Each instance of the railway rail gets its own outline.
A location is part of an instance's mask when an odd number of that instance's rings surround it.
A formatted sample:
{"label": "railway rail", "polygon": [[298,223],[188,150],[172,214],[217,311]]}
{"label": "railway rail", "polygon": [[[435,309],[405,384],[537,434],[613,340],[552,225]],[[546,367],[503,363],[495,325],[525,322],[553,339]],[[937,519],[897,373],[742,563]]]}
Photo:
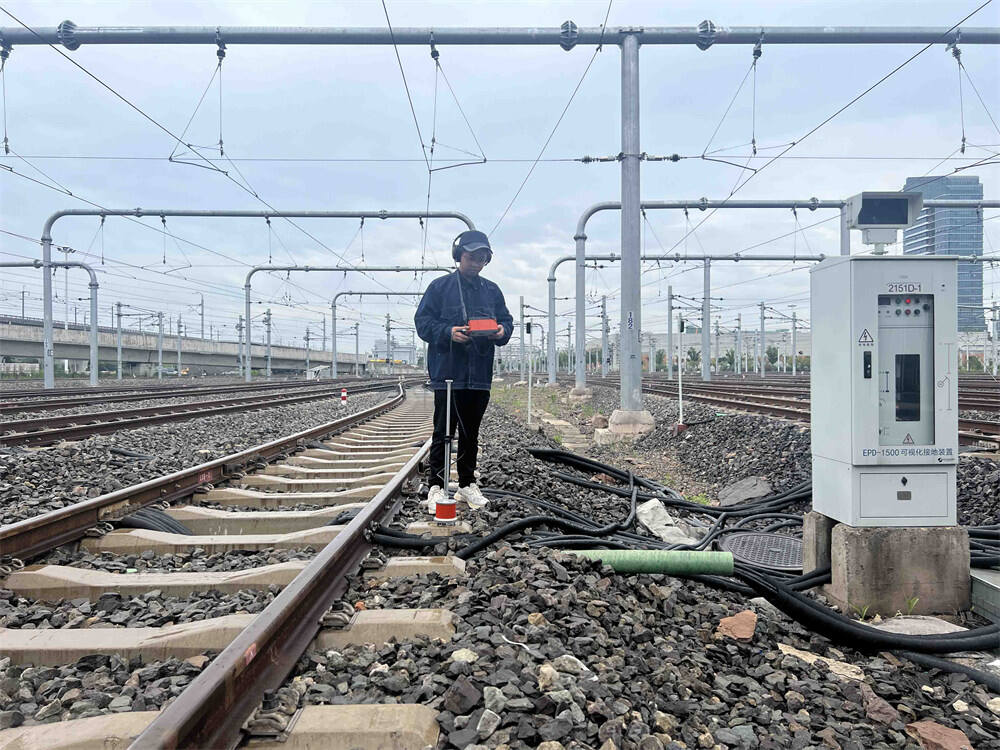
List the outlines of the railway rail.
{"label": "railway rail", "polygon": [[95,391],[85,391],[71,398],[39,398],[35,396],[28,398],[3,400],[4,396],[0,395],[0,415],[50,411],[99,404],[123,403],[137,401],[192,397],[230,393],[244,393],[249,394],[277,390],[284,390],[327,386],[371,381],[358,378],[340,378],[334,381],[297,380],[247,384],[237,383],[206,386],[176,386],[151,389],[141,388],[130,388],[126,390],[110,389]]}
{"label": "railway rail", "polygon": [[[684,397],[690,400],[713,405],[723,409],[733,409],[752,412],[802,422],[810,422],[809,395],[807,390],[794,391],[795,395],[782,395],[789,390],[760,387],[759,382],[721,385],[696,381],[683,385]],[[993,449],[1000,449],[1000,421],[968,418],[959,418],[959,444],[973,446],[983,446]],[[666,397],[676,397],[678,392],[676,382],[657,379],[643,382],[643,392]],[[618,384],[617,380],[597,378],[592,382],[614,386]]]}
{"label": "railway rail", "polygon": [[[77,440],[98,434],[106,434],[122,430],[231,412],[286,405],[339,396],[344,385],[340,382],[303,390],[298,389],[291,395],[276,395],[271,388],[254,395],[141,408],[14,420],[0,423],[0,447],[25,446],[43,446],[66,440]],[[394,387],[399,381],[369,381],[362,385],[351,384],[352,393],[363,393]]]}
{"label": "railway rail", "polygon": [[[428,452],[433,402],[428,393],[398,385],[393,397],[362,412],[222,458],[0,528],[0,557],[30,560],[68,542],[81,540],[97,549],[132,549],[136,554],[146,545],[224,546],[231,549],[252,548],[269,542],[240,529],[269,524],[302,527],[293,536],[323,548],[286,583],[273,601],[258,615],[234,615],[238,632],[214,636],[227,641],[216,658],[136,738],[131,748],[234,747],[248,735],[244,723],[261,703],[265,690],[278,687],[323,627],[324,617],[347,587],[347,577],[356,572],[371,550],[367,532],[371,527],[388,522],[402,504],[402,494]],[[244,512],[176,506],[168,511],[176,518],[187,519],[198,534],[198,518],[219,536],[184,536],[137,530],[108,531],[107,524],[154,504],[182,501],[207,491],[201,498],[227,505],[253,504],[254,498],[264,507],[306,502],[330,507],[329,511]],[[111,653],[128,653],[130,633],[125,629],[46,630],[53,651],[46,654],[35,630],[0,630],[6,653],[16,659],[32,653],[37,661],[55,663],[103,639]],[[131,584],[129,574],[109,575],[115,591],[178,584],[177,574],[136,574],[143,584]],[[18,563],[4,585],[14,590],[56,566],[34,566],[21,570]],[[352,507],[358,514],[345,526],[323,526],[331,515]],[[162,649],[171,639],[165,628],[162,637],[148,637]],[[323,439],[323,447],[311,447],[295,460],[288,457]],[[91,599],[99,597],[100,585],[90,589]],[[238,487],[215,488],[229,479]],[[203,641],[195,651],[212,648]]]}
{"label": "railway rail", "polygon": [[[77,539],[93,553],[137,556],[144,550],[166,550],[195,546],[208,551],[274,548],[277,541],[261,527],[295,528],[281,536],[283,545],[311,544],[322,549],[309,561],[266,566],[281,569],[280,592],[259,614],[214,616],[160,628],[0,629],[5,654],[17,665],[33,663],[37,674],[73,661],[76,679],[94,655],[126,661],[123,676],[153,670],[156,683],[174,678],[154,664],[168,653],[175,659],[197,659],[208,664],[159,712],[115,704],[125,713],[105,714],[70,725],[46,724],[0,732],[0,744],[15,731],[22,747],[54,747],[43,738],[56,738],[65,745],[67,735],[78,747],[88,740],[98,746],[111,736],[134,750],[169,748],[231,748],[252,739],[251,746],[272,750],[288,747],[434,747],[442,730],[450,746],[465,747],[483,735],[476,719],[466,724],[467,741],[460,741],[427,686],[455,678],[448,665],[469,653],[464,644],[498,644],[505,624],[483,634],[479,624],[495,620],[512,622],[539,607],[541,592],[555,591],[553,579],[557,576],[590,609],[622,605],[636,598],[624,578],[604,578],[597,598],[571,587],[577,577],[556,563],[525,560],[523,568],[502,568],[513,557],[507,553],[468,573],[476,579],[461,583],[472,548],[496,542],[495,516],[473,518],[477,542],[454,554],[439,558],[369,556],[374,546],[405,546],[382,543],[389,520],[424,515],[412,513],[413,480],[429,450],[432,403],[429,392],[400,387],[391,399],[363,412],[221,459],[78,504],[88,515],[75,520],[75,530],[67,535],[61,525],[74,514],[72,507],[0,529],[0,554],[19,548],[23,560],[42,554],[56,542]],[[230,591],[268,586],[261,579],[262,569],[189,573],[98,573],[63,565],[47,565],[15,570],[2,585],[38,600],[42,577],[73,576],[74,596],[97,601],[110,590],[135,597],[152,588],[206,592],[213,586],[225,586]],[[660,645],[645,640],[626,641],[626,632],[640,632],[637,624],[652,605],[687,624],[692,636],[676,638],[672,646],[689,658],[695,652],[722,651],[720,647],[708,648],[693,632],[732,606],[716,604],[710,615],[703,608],[686,620],[676,612],[704,604],[705,592],[672,592],[665,587],[654,591],[665,599],[663,605],[641,604],[624,616],[580,615],[570,608],[553,604],[543,615],[552,619],[547,639],[563,638],[567,632],[588,635],[593,631],[579,630],[581,622],[593,622],[592,628],[609,627],[608,637],[623,653],[615,652],[630,669],[646,670],[641,659],[660,658]],[[358,676],[381,675],[394,659],[436,663],[432,671],[412,669],[414,688],[420,675],[420,692],[391,689],[384,683],[375,705],[318,705],[314,703],[371,702],[361,690],[333,693],[333,699],[309,693],[316,686],[328,691],[340,689],[313,670],[313,651],[321,660],[333,653]],[[120,519],[162,499],[184,502],[195,493],[205,493],[189,505],[175,505],[168,510],[170,517],[188,524],[194,537],[153,531],[92,531],[109,519]],[[444,597],[423,596],[440,586],[427,576],[401,585],[378,582],[430,572],[444,573],[456,596],[475,597],[476,613],[491,612],[481,620],[464,617],[456,628]],[[579,674],[590,669],[568,643],[555,649],[547,675]],[[544,709],[528,696],[519,698],[526,712],[540,714],[539,728],[560,721],[553,715],[563,704]],[[499,673],[501,662],[488,646],[472,653],[479,660],[476,674]],[[382,733],[379,737],[341,734],[355,710],[368,730]],[[416,595],[399,604],[379,603],[379,593],[409,587]],[[587,474],[598,468],[615,472],[616,492],[627,493],[633,474],[593,463]],[[741,509],[747,520],[783,517],[776,504],[769,513],[756,506]],[[502,638],[530,654],[521,663],[532,667],[538,659],[531,643]],[[774,637],[762,628],[752,649],[777,648]],[[823,579],[822,572],[786,578],[807,588]],[[520,493],[489,489],[506,509]],[[394,615],[409,623],[403,634],[385,625]],[[654,705],[657,699],[650,694],[641,700],[629,693],[630,705]],[[518,481],[526,481],[529,473],[523,466],[510,466]],[[544,448],[535,452],[561,454],[572,468],[576,456]],[[598,734],[583,718],[577,733]],[[417,521],[406,530],[418,534],[430,525]],[[152,653],[153,665],[128,663]],[[321,506],[319,510],[289,510],[302,503]],[[857,706],[850,718],[863,722],[863,708]],[[413,653],[430,643],[429,659]],[[346,508],[355,514],[348,522],[337,517]],[[639,653],[639,660],[625,663],[630,649]],[[776,496],[766,503],[782,503],[782,509],[790,500]],[[528,589],[525,598],[519,600],[515,585]],[[246,512],[245,505],[278,510]],[[696,669],[725,668],[716,661]],[[357,655],[378,655],[379,665]],[[688,746],[695,746],[696,736],[683,735]],[[533,675],[525,682],[542,687]],[[634,515],[636,493],[633,489],[631,519]],[[644,536],[635,539],[646,545],[651,540]],[[344,674],[330,662],[330,672]],[[353,604],[346,611],[342,596]],[[792,643],[808,646],[804,637]],[[744,703],[738,695],[726,701]],[[725,731],[725,719],[714,730]],[[535,578],[527,571],[542,568]],[[204,651],[218,651],[211,660]],[[235,486],[216,487],[226,480]],[[451,713],[475,713],[466,708]],[[205,505],[227,506],[222,511]],[[510,574],[519,569],[525,578]],[[438,526],[434,535],[447,533]],[[296,683],[304,692],[294,693]]]}

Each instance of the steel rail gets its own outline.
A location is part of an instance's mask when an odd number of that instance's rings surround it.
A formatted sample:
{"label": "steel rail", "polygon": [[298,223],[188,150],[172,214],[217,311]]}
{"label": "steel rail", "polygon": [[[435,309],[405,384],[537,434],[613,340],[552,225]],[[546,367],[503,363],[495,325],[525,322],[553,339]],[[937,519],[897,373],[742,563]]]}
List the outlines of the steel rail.
{"label": "steel rail", "polygon": [[[770,395],[771,391],[752,390],[744,387],[737,393],[733,387],[722,388],[701,384],[685,390],[685,399],[717,405],[721,408],[728,408],[757,413],[808,423],[810,419],[810,411],[801,407],[808,405],[808,392],[803,392],[804,398],[799,399]],[[986,420],[959,418],[958,423],[959,444],[968,445],[991,443],[1000,449],[1000,422]],[[642,386],[644,392],[665,397],[677,396],[677,386],[663,381],[646,381]],[[594,380],[596,384],[615,385],[615,381],[610,378]]]}
{"label": "steel rail", "polygon": [[[262,392],[283,389],[300,392],[304,389],[314,388],[339,387],[375,384],[383,381],[378,379],[362,381],[351,379],[337,379],[339,380],[281,382],[261,383],[248,386],[243,384],[198,388],[165,389],[159,392],[147,393],[112,394],[101,396],[87,396],[78,398],[16,402],[0,402],[0,415],[29,412],[41,412],[97,404],[121,403],[133,401],[154,400],[170,398],[196,397],[217,394],[234,393],[258,394]],[[88,415],[83,414],[75,416],[84,417]]]}
{"label": "steel rail", "polygon": [[[685,390],[721,393],[735,393],[746,394],[760,398],[767,397],[778,399],[784,396],[789,403],[796,401],[808,400],[810,396],[810,390],[807,385],[802,387],[782,386],[777,387],[760,385],[747,386],[728,383],[710,386],[704,383],[693,385],[685,385]],[[960,388],[959,395],[959,408],[969,410],[1000,411],[1000,398],[988,391],[984,391],[985,398],[976,398],[974,390]],[[672,386],[670,381],[657,380],[650,381],[660,387],[673,388],[676,393],[676,385]]]}
{"label": "steel rail", "polygon": [[[687,399],[718,405],[722,408],[732,408],[809,423],[811,411],[793,406],[794,400],[763,396],[756,394],[743,394],[739,397],[709,395],[706,388],[684,394]],[[972,445],[985,442],[1000,448],[1000,423],[987,420],[973,420],[959,418],[958,423],[959,444]],[[643,390],[654,395],[676,396],[677,390],[651,385],[643,384]],[[801,406],[809,402],[797,401]]]}
{"label": "steel rail", "polygon": [[[20,445],[37,446],[49,445],[64,440],[75,440],[99,434],[107,434],[124,430],[164,423],[182,421],[232,412],[288,405],[339,395],[341,387],[282,398],[276,398],[263,395],[227,405],[206,402],[115,412],[106,412],[99,415],[106,420],[82,424],[90,415],[77,415],[73,417],[57,417],[52,420],[58,423],[74,419],[77,421],[67,426],[31,431],[0,434],[0,448]],[[355,394],[391,388],[395,383],[377,385],[353,389]],[[0,423],[0,431],[6,428],[15,428],[27,422],[42,422],[47,421],[43,419]]]}
{"label": "steel rail", "polygon": [[200,488],[218,483],[251,466],[284,456],[290,451],[309,441],[345,430],[393,408],[403,401],[403,388],[399,385],[399,391],[394,398],[360,412],[226,456],[43,514],[0,527],[0,556],[10,556],[26,560],[84,536],[88,530],[110,519],[118,519],[154,502],[173,501],[192,495]]}
{"label": "steel rail", "polygon": [[[709,383],[694,381],[694,384],[685,384],[685,391],[713,393],[737,393],[751,395],[758,398],[769,397],[777,399],[782,396],[791,397],[785,400],[791,404],[797,400],[808,400],[810,393],[809,383],[775,385],[766,381],[741,382],[737,381],[713,381]],[[971,410],[1000,411],[1000,393],[996,393],[991,390],[960,387],[959,394],[959,408]],[[676,381],[657,377],[645,379],[649,384],[664,388],[669,388],[676,394]],[[599,384],[612,384],[618,382],[613,378],[599,378],[592,381]]]}
{"label": "steel rail", "polygon": [[322,616],[347,588],[347,576],[354,572],[372,548],[365,533],[374,525],[395,512],[404,483],[416,473],[430,446],[429,439],[423,445],[332,542],[326,545],[306,567],[205,669],[173,702],[163,709],[130,746],[130,750],[148,750],[168,748],[232,748],[241,740],[241,725],[260,703],[265,690],[276,688],[282,683],[319,631]]}
{"label": "steel rail", "polygon": [[[192,392],[212,388],[247,388],[248,391],[257,388],[280,385],[293,386],[317,382],[300,378],[273,380],[268,383],[258,383],[247,387],[242,380],[225,383],[217,383],[198,385],[178,386],[176,382],[161,383],[151,383],[147,385],[129,385],[88,388],[65,388],[10,390],[0,391],[0,399],[12,399],[0,401],[0,407],[17,403],[41,403],[45,397],[52,397],[54,401],[58,401],[60,396],[85,396],[99,398],[107,395],[122,394],[126,395],[144,392],[156,393],[174,390],[180,393]],[[338,381],[361,381],[370,379],[350,375],[339,377]]]}
{"label": "steel rail", "polygon": [[[180,421],[220,413],[230,406],[242,406],[247,409],[260,408],[340,395],[342,388],[339,384],[330,384],[322,388],[312,389],[289,396],[279,397],[269,393],[130,409],[55,416],[0,422],[0,445],[9,440],[8,445],[19,444],[40,444],[29,439],[35,435],[50,434],[56,437],[65,432],[93,428],[93,434],[102,434],[145,424],[143,418],[163,416],[167,421]],[[365,393],[394,386],[398,381],[373,384],[354,389],[354,393]]]}

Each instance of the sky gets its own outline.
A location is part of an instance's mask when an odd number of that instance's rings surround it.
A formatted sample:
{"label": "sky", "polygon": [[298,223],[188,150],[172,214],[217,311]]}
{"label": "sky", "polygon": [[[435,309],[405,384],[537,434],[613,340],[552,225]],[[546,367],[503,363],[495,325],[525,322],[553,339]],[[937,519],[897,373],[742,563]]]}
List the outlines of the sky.
{"label": "sky", "polygon": [[[496,257],[483,274],[500,285],[515,316],[520,295],[535,315],[547,308],[546,274],[553,260],[573,252],[577,219],[593,203],[620,199],[620,164],[577,160],[620,153],[620,53],[608,43],[595,57],[593,47],[438,47],[440,70],[424,47],[359,46],[228,46],[219,83],[215,46],[85,46],[63,55],[46,46],[15,46],[5,67],[3,108],[10,155],[0,157],[0,261],[40,258],[38,240],[45,217],[62,208],[141,206],[152,214],[142,219],[75,217],[58,221],[53,240],[99,271],[101,323],[110,325],[112,305],[122,302],[135,324],[160,310],[197,335],[202,296],[206,329],[232,340],[248,268],[267,263],[325,265],[449,265],[449,242],[464,227],[455,220],[357,219],[294,220],[169,218],[161,223],[158,208],[220,209],[457,211],[490,234]],[[864,190],[899,190],[906,177],[945,174],[1000,151],[1000,48],[960,44],[965,75],[944,45],[933,46],[813,133],[809,131],[921,49],[918,45],[769,46],[765,38],[755,73],[751,73],[752,46],[644,46],[641,51],[641,150],[650,155],[680,154],[681,160],[642,163],[643,200],[725,199],[741,180],[736,199],[841,199]],[[67,18],[82,26],[330,26],[386,28],[382,2],[69,2],[0,1],[0,26],[50,27]],[[612,0],[608,26],[695,26],[705,18],[720,26],[951,26],[977,8],[982,1],[645,2]],[[835,211],[754,210],[716,212],[649,211],[643,223],[643,252],[838,253],[838,231]],[[260,340],[263,310],[272,309],[275,341],[301,344],[307,328],[317,349],[332,295],[345,291],[419,291],[435,273],[315,273],[257,273],[252,286],[254,340]],[[597,28],[608,13],[608,2],[448,2],[385,1],[393,27],[557,27],[565,20]],[[808,262],[747,262],[713,265],[712,312],[726,330],[742,314],[746,328],[764,299],[777,319],[793,311],[808,322]],[[388,311],[398,339],[410,339],[415,299],[368,295],[341,298],[338,313],[341,351],[354,347],[347,328],[360,320],[362,350],[383,334]],[[643,266],[643,328],[664,331],[667,285],[686,303],[701,304],[701,264],[664,262]],[[27,315],[41,316],[40,271],[1,269],[0,313],[20,312],[23,290]],[[1000,213],[985,210],[985,287],[986,302],[1000,294]],[[587,272],[588,299],[606,295],[612,328],[618,325],[619,265],[610,264]],[[618,212],[599,213],[588,225],[588,253],[621,253]],[[572,264],[559,270],[557,331],[563,336],[572,310]],[[980,176],[988,199],[1000,197],[996,163],[958,172]],[[69,302],[86,311],[87,277],[77,270],[69,274]],[[980,10],[965,26],[1000,26],[1000,2]],[[64,317],[63,272],[56,279],[55,319]],[[795,146],[757,175],[742,166],[761,167],[794,140]],[[433,140],[433,173],[424,161]]]}

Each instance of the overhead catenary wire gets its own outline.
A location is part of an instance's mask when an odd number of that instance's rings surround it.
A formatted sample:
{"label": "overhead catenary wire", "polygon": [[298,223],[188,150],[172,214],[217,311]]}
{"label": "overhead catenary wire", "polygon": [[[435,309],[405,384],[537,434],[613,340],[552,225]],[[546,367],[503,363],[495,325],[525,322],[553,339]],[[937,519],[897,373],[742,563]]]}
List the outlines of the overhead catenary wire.
{"label": "overhead catenary wire", "polygon": [[603,39],[611,9],[614,0],[609,0],[604,20],[601,26],[601,35],[598,43],[584,70],[560,114],[525,176],[512,197],[505,207],[500,216],[488,234],[492,237],[506,217],[529,180],[564,118],[588,74],[594,62],[603,48]]}
{"label": "overhead catenary wire", "polygon": [[[52,44],[45,44],[51,49],[99,84],[176,142],[184,143],[178,136],[109,84]],[[342,256],[290,218],[282,215],[281,211],[260,196],[249,184],[243,185],[225,170],[219,168],[202,155],[202,160],[211,165],[214,170],[222,174],[234,184],[249,194],[309,238],[343,262],[348,263]],[[0,11],[37,37],[38,33],[1,5]],[[376,277],[365,274],[379,285],[386,286]],[[222,45],[220,51],[224,50]]]}
{"label": "overhead catenary wire", "polygon": [[[741,182],[737,182],[724,201],[727,201],[770,166],[779,160],[792,149],[800,144],[907,66],[957,29],[964,23],[990,5],[993,0],[986,0],[984,2],[951,26],[936,39],[926,44],[847,102],[792,142],[776,155],[770,157],[764,164],[749,175]],[[693,231],[698,229],[721,209],[717,206],[698,222]],[[675,249],[680,244],[679,240],[671,250]]]}

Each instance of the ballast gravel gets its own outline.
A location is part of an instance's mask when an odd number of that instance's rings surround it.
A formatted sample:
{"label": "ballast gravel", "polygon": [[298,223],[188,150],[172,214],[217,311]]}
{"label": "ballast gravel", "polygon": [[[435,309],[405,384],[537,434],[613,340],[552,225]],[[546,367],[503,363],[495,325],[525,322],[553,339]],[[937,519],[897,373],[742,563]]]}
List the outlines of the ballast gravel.
{"label": "ballast gravel", "polygon": [[[275,397],[282,395],[299,395],[306,391],[301,383],[284,391],[277,389],[270,391],[242,391],[235,387],[229,391],[221,393],[194,393],[162,398],[151,397],[147,399],[119,402],[102,402],[42,411],[26,411],[0,415],[0,422],[9,423],[12,432],[19,431],[16,423],[20,421],[62,416],[79,416],[100,412],[130,410],[156,407],[161,408],[183,404],[204,403],[206,409],[222,401],[232,399],[258,396]],[[340,398],[338,390],[336,397]]]}
{"label": "ballast gravel", "polygon": [[[676,400],[646,395],[643,403],[657,421],[655,430],[629,446],[594,446],[587,452],[593,457],[614,465],[624,466],[637,455],[669,455],[675,458],[687,474],[709,484],[711,500],[721,488],[747,477],[760,476],[767,478],[777,492],[809,478],[811,474],[810,430],[807,426],[759,415],[717,411],[701,404],[684,402],[685,422],[691,426],[677,437],[672,434],[672,427],[678,421]],[[963,525],[978,526],[1000,523],[1000,464],[992,458],[963,456],[958,466],[958,522]],[[608,416],[618,405],[618,389],[594,386],[594,408]]]}
{"label": "ballast gravel", "polygon": [[47,630],[54,629],[125,627],[129,628],[159,627],[209,619],[234,614],[256,614],[263,610],[281,589],[273,584],[268,590],[242,590],[227,595],[214,590],[183,597],[163,596],[161,591],[154,590],[135,596],[126,596],[113,592],[103,594],[94,602],[86,598],[62,599],[52,602],[40,601],[0,588],[0,628]]}
{"label": "ballast gravel", "polygon": [[172,659],[145,664],[138,658],[126,660],[114,655],[95,654],[84,657],[74,663],[55,667],[11,664],[10,657],[0,656],[0,730],[24,725],[41,724],[113,713],[161,709],[181,693],[217,654],[212,651],[183,660]]}
{"label": "ballast gravel", "polygon": [[[468,560],[466,577],[422,576],[388,582],[353,579],[344,598],[357,609],[447,607],[456,617],[456,632],[449,642],[412,641],[305,654],[286,688],[304,704],[394,703],[419,702],[439,710],[440,748],[595,748],[627,750],[698,748],[835,748],[850,750],[916,747],[905,726],[924,719],[965,732],[976,748],[1000,748],[1000,720],[986,691],[965,677],[928,670],[890,654],[866,655],[810,633],[770,608],[701,584],[660,575],[617,576],[610,569],[563,552],[529,547],[518,534]],[[563,503],[601,522],[623,516],[624,499],[580,490],[548,476],[550,465],[534,460],[524,449],[531,445],[556,446],[493,406],[483,422],[480,466],[483,486],[501,486]],[[512,497],[460,516],[478,536],[537,510],[524,501]],[[716,634],[721,619],[749,610],[757,617],[751,640],[739,641]],[[842,678],[820,660],[812,665],[779,649],[779,643],[861,669],[862,681]],[[404,507],[404,516],[427,518],[412,503]],[[451,540],[452,551],[468,540]]]}
{"label": "ballast gravel", "polygon": [[317,552],[312,546],[289,550],[267,549],[258,551],[236,550],[207,555],[203,549],[195,548],[189,551],[159,555],[147,550],[137,555],[118,555],[107,551],[96,555],[67,545],[51,552],[44,560],[44,564],[61,565],[113,573],[151,573],[220,572],[244,570],[297,560],[310,560]]}
{"label": "ballast gravel", "polygon": [[[0,525],[8,524],[188,467],[231,454],[292,433],[310,428],[368,408],[391,397],[392,390],[351,396],[346,407],[341,407],[339,397],[242,413],[234,413],[124,431],[41,449],[0,453]],[[113,447],[153,457],[146,460],[111,453]]]}
{"label": "ballast gravel", "polygon": [[[504,544],[469,562],[467,579],[425,576],[379,584],[356,581],[347,597],[359,607],[447,607],[456,617],[456,633],[447,643],[423,639],[380,646],[352,646],[339,651],[309,652],[300,660],[293,680],[304,704],[391,703],[420,702],[438,710],[442,748],[537,748],[544,742],[559,742],[549,748],[774,748],[840,747],[847,750],[911,747],[904,725],[926,719],[964,731],[977,748],[1000,748],[1000,719],[988,709],[991,696],[963,676],[941,675],[888,655],[868,657],[848,649],[839,649],[761,606],[752,638],[746,643],[715,634],[720,620],[749,608],[741,597],[662,575],[620,576],[598,563],[551,551]],[[811,665],[778,649],[779,643],[860,667],[863,682],[841,678],[821,661]],[[888,710],[877,711],[869,693],[887,702]]]}

